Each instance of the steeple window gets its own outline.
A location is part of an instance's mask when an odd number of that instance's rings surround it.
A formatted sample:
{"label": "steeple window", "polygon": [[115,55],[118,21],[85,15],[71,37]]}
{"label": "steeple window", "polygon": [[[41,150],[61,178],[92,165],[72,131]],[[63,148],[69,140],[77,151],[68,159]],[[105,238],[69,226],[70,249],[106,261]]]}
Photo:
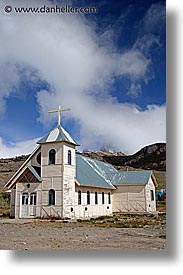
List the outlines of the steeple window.
{"label": "steeple window", "polygon": [[54,149],[51,149],[49,152],[49,164],[55,164],[55,160],[56,152]]}

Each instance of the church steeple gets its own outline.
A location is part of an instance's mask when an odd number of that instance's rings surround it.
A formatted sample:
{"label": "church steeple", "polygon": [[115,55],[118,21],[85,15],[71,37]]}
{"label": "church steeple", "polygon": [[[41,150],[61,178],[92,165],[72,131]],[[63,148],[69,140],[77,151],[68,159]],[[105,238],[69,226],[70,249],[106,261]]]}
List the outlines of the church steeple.
{"label": "church steeple", "polygon": [[50,113],[54,113],[58,112],[58,125],[46,135],[40,139],[37,143],[40,144],[51,142],[57,142],[64,141],[68,143],[73,144],[75,146],[79,146],[79,145],[63,127],[62,128],[60,124],[61,120],[61,112],[71,110],[70,108],[63,109],[59,106],[57,110],[51,110],[47,111]]}

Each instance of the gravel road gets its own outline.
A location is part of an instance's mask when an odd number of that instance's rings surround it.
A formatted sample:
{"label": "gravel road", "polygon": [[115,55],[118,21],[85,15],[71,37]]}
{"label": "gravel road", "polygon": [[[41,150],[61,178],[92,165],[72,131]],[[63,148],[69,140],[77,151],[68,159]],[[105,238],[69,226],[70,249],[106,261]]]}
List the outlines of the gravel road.
{"label": "gravel road", "polygon": [[5,250],[78,250],[95,249],[107,250],[116,249],[120,250],[143,249],[152,249],[161,250],[165,248],[166,238],[166,231],[165,227],[155,228],[118,228],[107,226],[106,227],[96,226],[70,222],[64,224],[62,221],[26,220],[20,220],[0,219],[0,249]]}

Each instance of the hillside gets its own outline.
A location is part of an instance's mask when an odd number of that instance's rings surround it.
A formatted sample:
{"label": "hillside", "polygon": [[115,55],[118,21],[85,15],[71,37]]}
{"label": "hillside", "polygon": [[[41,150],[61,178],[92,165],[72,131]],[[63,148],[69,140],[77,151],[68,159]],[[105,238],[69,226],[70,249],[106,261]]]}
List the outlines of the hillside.
{"label": "hillside", "polygon": [[[166,143],[158,143],[156,144],[150,145],[143,148],[136,153],[132,155],[126,155],[121,152],[113,152],[115,153],[103,151],[89,152],[80,153],[80,154],[99,160],[109,163],[115,166],[120,170],[124,170],[129,169],[129,170],[140,169],[151,169],[159,171],[166,171]],[[4,159],[0,159],[0,185],[1,189],[10,178],[18,169],[22,164],[29,156],[16,156],[18,157]]]}
{"label": "hillside", "polygon": [[126,155],[120,152],[114,153],[100,151],[94,152],[85,152],[81,154],[99,160],[101,160],[111,164],[115,166],[121,170],[126,168],[131,169],[135,168],[136,169],[148,169],[162,171],[166,171],[166,143],[157,143],[145,147],[140,150],[134,154],[132,155]]}
{"label": "hillside", "polygon": [[156,144],[150,145],[143,148],[136,153],[132,155],[124,156],[103,156],[107,163],[108,162],[116,166],[129,166],[135,168],[148,169],[162,171],[166,171],[166,144],[164,143],[158,143]]}
{"label": "hillside", "polygon": [[0,159],[0,187],[2,188],[5,184],[11,177],[19,168],[24,162],[28,157],[29,156],[19,156],[12,158]]}

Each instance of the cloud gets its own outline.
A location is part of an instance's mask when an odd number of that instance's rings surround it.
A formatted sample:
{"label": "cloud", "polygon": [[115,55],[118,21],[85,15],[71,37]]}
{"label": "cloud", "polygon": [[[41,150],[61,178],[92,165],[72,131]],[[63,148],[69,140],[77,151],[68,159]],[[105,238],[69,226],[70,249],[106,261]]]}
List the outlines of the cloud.
{"label": "cloud", "polygon": [[142,20],[143,27],[143,31],[148,32],[154,33],[159,33],[165,26],[166,22],[165,17],[166,19],[166,10],[164,6],[160,3],[154,3],[156,4],[152,4],[151,7],[150,7]]}
{"label": "cloud", "polygon": [[151,52],[151,50],[155,45],[157,48],[161,47],[161,44],[159,40],[159,37],[156,36],[151,33],[150,34],[146,34],[138,38],[134,44],[133,47],[134,50],[138,50],[137,49],[146,56],[150,56]]}
{"label": "cloud", "polygon": [[5,99],[12,95],[13,94],[17,94],[17,91],[14,89],[19,85],[20,79],[20,77],[17,71],[17,66],[16,68],[15,64],[7,64],[9,63],[3,60],[4,62],[3,61],[0,65],[0,75],[1,79],[0,84],[0,117],[4,114],[6,107]]}
{"label": "cloud", "polygon": [[119,75],[128,75],[132,78],[139,79],[143,78],[146,72],[149,62],[143,54],[139,51],[135,49],[136,50],[132,50],[124,52],[120,57],[119,55],[118,66],[118,71]]}
{"label": "cloud", "polygon": [[[45,125],[49,126],[55,117],[48,115],[48,109],[56,108],[60,104],[64,107],[69,107],[73,110],[68,114],[64,114],[65,119],[73,119],[80,129],[81,141],[84,147],[94,148],[94,144],[99,143],[107,143],[126,152],[132,152],[146,144],[165,140],[165,106],[156,106],[142,110],[131,104],[119,103],[117,99],[111,95],[111,91],[116,78],[127,78],[130,82],[129,94],[137,96],[141,90],[141,83],[147,80],[147,75],[149,67],[151,63],[151,59],[144,54],[140,47],[133,47],[120,51],[117,48],[110,40],[112,33],[103,36],[96,33],[95,26],[82,15],[70,14],[43,14],[39,15],[35,14],[17,14],[13,12],[10,14],[6,14],[1,11],[4,4],[1,3],[0,26],[1,36],[0,53],[0,63],[4,68],[5,75],[8,71],[4,61],[9,64],[12,77],[8,80],[9,86],[5,91],[1,88],[0,93],[1,100],[0,107],[5,112],[5,103],[8,97],[12,96],[13,87],[18,85],[22,74],[32,70],[36,72],[36,79],[40,79],[47,82],[50,88],[47,90],[37,90],[37,102],[40,114],[38,120]],[[25,1],[9,1],[8,4],[14,6],[25,6]],[[28,6],[37,6],[41,5],[41,1],[29,1]],[[27,75],[27,81],[33,82],[31,73]],[[50,6],[50,1],[44,1],[44,5]],[[22,68],[21,73],[17,69],[17,65]],[[5,79],[1,82],[5,85]]]}
{"label": "cloud", "polygon": [[135,97],[141,93],[141,82],[147,82],[147,74],[150,63],[151,65],[151,60],[146,58],[144,54],[136,48],[134,47],[129,51],[124,52],[119,58],[118,61],[118,68],[117,73],[118,71],[119,75],[124,75],[129,77],[131,83],[127,94]]}
{"label": "cloud", "polygon": [[85,117],[80,117],[81,129],[81,142],[82,148],[91,150],[95,148],[95,144],[102,146],[102,145],[107,144],[116,150],[121,151],[128,154],[133,153],[141,148],[145,145],[157,142],[165,142],[166,106],[149,105],[146,110],[139,110],[136,105],[128,104],[123,104],[108,102],[98,104],[90,101],[86,106],[86,102],[80,103],[80,107],[85,112]]}
{"label": "cloud", "polygon": [[0,158],[6,158],[13,157],[21,155],[26,155],[32,153],[32,152],[36,147],[37,146],[36,143],[38,139],[37,138],[32,140],[23,141],[23,142],[12,143],[8,145],[5,145],[2,138],[0,136]]}

